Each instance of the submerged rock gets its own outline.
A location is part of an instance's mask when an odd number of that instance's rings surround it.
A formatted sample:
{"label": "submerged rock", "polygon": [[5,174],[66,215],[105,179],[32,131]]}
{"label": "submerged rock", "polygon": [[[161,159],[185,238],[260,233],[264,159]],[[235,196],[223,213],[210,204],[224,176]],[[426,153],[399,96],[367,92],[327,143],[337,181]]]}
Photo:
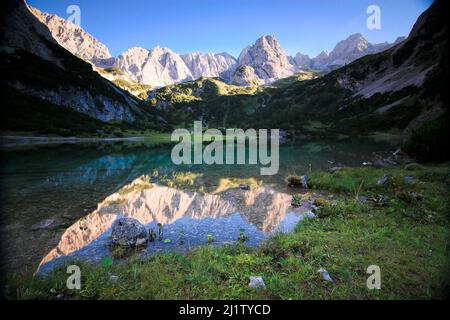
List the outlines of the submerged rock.
{"label": "submerged rock", "polygon": [[118,282],[119,278],[118,276],[114,275],[110,275],[109,280],[109,282],[110,284],[114,284]]}
{"label": "submerged rock", "polygon": [[263,277],[257,276],[253,276],[248,278],[250,279],[249,287],[257,289],[266,289],[266,286],[262,278]]}
{"label": "submerged rock", "polygon": [[138,245],[138,240],[143,239],[147,240],[147,233],[145,227],[138,220],[131,218],[119,218],[113,222],[111,238],[113,244],[118,245],[129,247]]}

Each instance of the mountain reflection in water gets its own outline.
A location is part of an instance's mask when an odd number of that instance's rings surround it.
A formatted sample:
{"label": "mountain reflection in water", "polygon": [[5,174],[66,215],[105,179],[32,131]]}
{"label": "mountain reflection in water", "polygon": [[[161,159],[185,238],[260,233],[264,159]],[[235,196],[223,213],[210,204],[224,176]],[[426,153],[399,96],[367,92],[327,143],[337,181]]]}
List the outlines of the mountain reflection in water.
{"label": "mountain reflection in water", "polygon": [[[174,172],[182,174],[188,172],[199,176],[195,182],[205,190],[178,187],[178,189],[216,193],[224,190],[217,190],[223,178],[257,179],[261,186],[289,194],[296,191],[286,188],[286,177],[291,174],[301,175],[311,170],[327,170],[330,165],[330,160],[348,166],[360,166],[362,162],[373,160],[373,152],[393,151],[396,147],[388,143],[359,140],[345,140],[341,141],[310,141],[280,146],[280,169],[278,174],[273,176],[259,176],[260,169],[259,165],[187,165],[175,166],[171,160],[171,145],[155,145],[144,142],[104,142],[30,146],[2,147],[2,165],[0,169],[0,180],[1,186],[0,199],[2,215],[0,227],[1,247],[3,254],[0,265],[6,276],[12,275],[17,272],[35,270],[42,258],[58,244],[67,228],[80,218],[93,211],[107,197],[143,175],[152,175],[156,170],[159,176],[168,176]],[[168,236],[170,231],[187,233],[186,220],[191,219],[199,225],[197,232],[212,233],[215,237],[216,243],[223,224],[231,219],[230,224],[239,225],[249,233],[250,227],[245,225],[246,220],[239,215],[234,219],[232,214],[224,217],[198,219],[185,216],[173,222],[165,233]],[[216,227],[207,219],[222,221]],[[95,243],[103,241],[101,237],[93,238]],[[153,246],[169,247],[159,242]],[[286,214],[283,221],[290,219],[290,215]],[[258,216],[254,207],[251,214]],[[230,240],[235,241],[235,235],[230,235]],[[206,234],[200,236],[205,242]],[[86,250],[92,245],[82,247]],[[167,183],[160,183],[164,185],[173,186]],[[270,230],[269,226],[264,230]]]}
{"label": "mountain reflection in water", "polygon": [[40,263],[40,271],[44,273],[68,258],[92,261],[99,261],[102,257],[111,255],[109,240],[112,224],[117,217],[124,216],[134,218],[149,228],[158,229],[157,224],[162,223],[163,229],[164,241],[149,242],[146,249],[140,253],[144,256],[161,250],[189,250],[196,246],[208,243],[208,234],[213,236],[215,245],[236,242],[242,231],[248,236],[247,245],[257,245],[271,233],[291,231],[304,216],[311,216],[311,207],[308,202],[297,208],[291,207],[291,196],[265,187],[257,186],[247,191],[236,188],[229,189],[218,194],[204,194],[197,192],[189,192],[154,184],[145,184],[145,177],[140,177],[100,203],[97,209],[71,226],[64,232],[58,245],[48,253]]}

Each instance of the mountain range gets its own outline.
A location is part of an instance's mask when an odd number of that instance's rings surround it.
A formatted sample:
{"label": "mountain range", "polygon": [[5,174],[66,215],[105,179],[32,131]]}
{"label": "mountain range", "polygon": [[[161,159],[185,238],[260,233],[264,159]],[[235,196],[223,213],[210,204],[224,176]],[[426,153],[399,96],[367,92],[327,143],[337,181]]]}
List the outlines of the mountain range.
{"label": "mountain range", "polygon": [[299,53],[294,57],[288,56],[274,36],[268,35],[261,37],[252,45],[245,48],[237,59],[227,53],[204,53],[196,52],[180,55],[167,48],[156,47],[150,50],[138,47],[131,48],[116,57],[112,57],[107,47],[81,28],[74,24],[55,15],[41,12],[34,8],[30,8],[31,12],[43,23],[48,27],[53,37],[59,44],[78,57],[100,68],[117,67],[131,80],[141,84],[145,84],[155,88],[197,79],[204,77],[220,77],[223,81],[241,86],[268,85],[277,80],[294,75],[298,71],[307,70],[328,71],[345,65],[368,54],[381,52],[405,39],[400,37],[393,43],[371,44],[360,34],[355,34],[340,42],[336,46],[330,53],[324,51],[314,58]]}
{"label": "mountain range", "polygon": [[292,135],[329,137],[366,135],[376,132],[410,133],[429,124],[437,128],[448,128],[448,111],[446,83],[448,79],[448,29],[445,16],[447,1],[436,0],[418,19],[408,37],[393,44],[370,45],[361,35],[354,35],[338,44],[330,54],[324,53],[313,59],[301,54],[289,58],[273,36],[264,36],[242,51],[237,60],[227,53],[213,54],[194,53],[179,55],[166,48],[132,48],[117,57],[112,57],[106,47],[76,26],[67,27],[68,22],[51,15],[38,13],[22,1],[6,0],[2,12],[0,42],[0,65],[2,93],[6,105],[0,110],[3,131],[61,135],[65,136],[98,134],[105,136],[120,134],[122,129],[167,131],[177,127],[189,127],[194,120],[202,120],[206,127],[225,128],[279,128]]}
{"label": "mountain range", "polygon": [[[269,86],[262,86],[253,91],[234,89],[216,79],[204,79],[157,89],[150,102],[157,108],[164,110],[175,123],[183,123],[187,125],[196,119],[202,119],[208,127],[221,128],[237,127],[248,128],[279,128],[294,136],[328,137],[369,135],[378,132],[387,132],[406,136],[428,124],[435,128],[447,128],[448,110],[445,85],[448,78],[448,29],[445,23],[445,1],[435,1],[433,5],[419,17],[408,37],[392,46],[386,44],[384,51],[363,56],[354,61],[327,73],[304,72],[274,82]],[[272,81],[275,77],[285,77],[293,70],[274,37],[263,37],[253,46],[245,49],[237,61],[244,63],[234,72],[241,74],[233,79],[242,78],[257,85]],[[339,60],[340,53],[352,60],[357,57],[365,50],[372,52],[380,49],[380,45],[374,47],[365,41],[363,46],[352,47],[340,43],[331,55],[321,55],[321,60],[331,63],[346,63],[344,59]],[[308,61],[305,56],[297,55],[297,63]],[[349,41],[361,40],[361,36],[353,36]],[[430,135],[427,130],[422,136]],[[429,146],[432,141],[428,141],[425,145]]]}

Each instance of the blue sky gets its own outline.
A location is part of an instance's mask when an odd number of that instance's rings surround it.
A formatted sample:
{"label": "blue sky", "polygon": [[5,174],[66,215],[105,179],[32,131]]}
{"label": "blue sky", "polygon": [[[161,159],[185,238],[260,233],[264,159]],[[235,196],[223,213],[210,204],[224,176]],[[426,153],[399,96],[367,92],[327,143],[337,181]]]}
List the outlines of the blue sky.
{"label": "blue sky", "polygon": [[[432,0],[272,0],[132,0],[119,1],[115,0],[28,0],[27,3],[45,12],[56,14],[64,18],[70,16],[65,12],[68,6],[74,4],[81,8],[81,26],[109,48],[112,55],[116,56],[130,47],[138,46],[150,49],[158,45],[169,48],[178,53],[197,51],[206,52],[227,52],[237,57],[242,49],[263,35],[270,34],[275,36],[289,55],[294,55],[298,51],[314,56],[324,50],[332,50],[336,43],[357,32],[361,33],[371,42],[375,43],[387,41],[392,42],[399,36],[407,35],[420,14],[431,5]],[[366,27],[367,7],[374,3],[381,8],[381,30],[370,30]]]}

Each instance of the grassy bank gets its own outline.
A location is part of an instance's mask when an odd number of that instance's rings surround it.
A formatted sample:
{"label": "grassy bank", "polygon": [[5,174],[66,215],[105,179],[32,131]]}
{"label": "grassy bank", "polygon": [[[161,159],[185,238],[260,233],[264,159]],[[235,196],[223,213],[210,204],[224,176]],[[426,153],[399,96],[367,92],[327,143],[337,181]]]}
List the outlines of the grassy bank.
{"label": "grassy bank", "polygon": [[[216,248],[205,246],[185,254],[158,254],[144,261],[132,259],[126,264],[107,264],[96,266],[79,263],[82,271],[82,290],[72,291],[65,288],[67,276],[64,268],[57,269],[48,277],[42,278],[19,274],[7,292],[9,298],[30,299],[34,298],[53,299],[61,292],[66,299],[242,299],[418,299],[443,298],[448,289],[448,254],[449,226],[448,222],[449,202],[449,180],[450,164],[435,166],[413,165],[383,169],[365,168],[345,169],[335,173],[313,172],[310,176],[310,184],[313,188],[332,191],[333,196],[322,201],[323,206],[317,212],[317,218],[301,222],[294,233],[276,235],[258,248],[247,248],[239,244]],[[369,265],[378,265],[381,269],[381,290],[368,290],[366,286],[368,275],[366,271]],[[248,276],[262,276],[267,286],[266,290],[257,291],[248,287]],[[327,269],[334,282],[325,282],[318,272],[319,268]],[[379,186],[376,182],[386,173],[394,175],[386,185]],[[118,276],[118,281],[112,285],[109,280],[111,274]],[[405,180],[407,176],[414,178]]]}

